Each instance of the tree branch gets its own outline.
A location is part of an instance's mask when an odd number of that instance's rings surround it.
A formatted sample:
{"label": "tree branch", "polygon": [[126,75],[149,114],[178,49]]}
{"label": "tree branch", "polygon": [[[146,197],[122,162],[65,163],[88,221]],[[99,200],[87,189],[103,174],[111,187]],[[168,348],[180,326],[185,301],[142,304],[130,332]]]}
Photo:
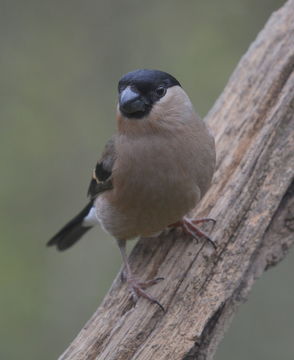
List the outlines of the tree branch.
{"label": "tree branch", "polygon": [[167,309],[166,313],[141,298],[134,308],[125,285],[117,277],[101,305],[60,359],[100,359],[115,360],[138,359],[142,360],[153,359],[212,359],[217,347],[239,304],[245,300],[255,280],[267,269],[283,259],[294,240],[294,81],[294,0],[289,0],[280,10],[274,13],[238,65],[222,94],[206,118],[216,137],[218,161],[213,185],[197,209],[197,216],[208,215],[218,220],[211,234],[218,246],[215,252],[208,243],[196,243],[175,232],[152,239],[141,239],[131,254],[131,261],[134,272],[144,280],[162,275],[166,280],[149,290]]}

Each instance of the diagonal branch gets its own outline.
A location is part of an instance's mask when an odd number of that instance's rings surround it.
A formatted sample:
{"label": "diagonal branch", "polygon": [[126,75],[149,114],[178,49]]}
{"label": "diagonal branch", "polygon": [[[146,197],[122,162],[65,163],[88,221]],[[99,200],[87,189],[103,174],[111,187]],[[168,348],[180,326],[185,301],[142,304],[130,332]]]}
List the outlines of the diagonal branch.
{"label": "diagonal branch", "polygon": [[153,359],[212,359],[217,347],[239,304],[246,299],[255,280],[267,269],[283,259],[294,240],[294,42],[294,0],[289,0],[280,10],[274,13],[238,65],[222,94],[206,118],[216,137],[218,162],[213,184],[197,210],[198,216],[207,215],[218,220],[211,234],[219,246],[215,252],[208,244],[191,242],[175,232],[155,239],[141,239],[131,254],[132,267],[139,277],[148,279],[156,276],[164,276],[165,280],[149,291],[168,309],[166,313],[141,298],[135,309],[127,294],[126,286],[117,277],[101,305],[60,359],[100,359],[115,360],[138,359],[142,360]]}

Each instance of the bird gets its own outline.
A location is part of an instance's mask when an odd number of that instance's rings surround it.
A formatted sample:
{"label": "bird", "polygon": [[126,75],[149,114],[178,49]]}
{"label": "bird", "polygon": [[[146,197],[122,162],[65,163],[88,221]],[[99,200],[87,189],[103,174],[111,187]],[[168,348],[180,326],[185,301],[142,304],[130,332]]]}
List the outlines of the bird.
{"label": "bird", "polygon": [[123,276],[135,301],[141,296],[158,305],[164,310],[160,302],[147,292],[146,288],[158,283],[163,278],[157,278],[143,282],[137,279],[133,273],[127,256],[126,245],[127,240],[139,237],[149,238],[167,229],[180,228],[195,239],[201,237],[211,242],[214,247],[214,242],[206,233],[199,229],[197,225],[214,219],[207,218],[197,219],[190,218],[188,214],[200,201],[210,186],[215,168],[216,155],[214,138],[204,121],[198,116],[187,94],[177,79],[168,73],[160,70],[140,69],[125,74],[118,82],[118,100],[116,117],[117,129],[115,133],[106,144],[102,155],[94,168],[88,190],[89,201],[85,207],[55,235],[48,241],[47,246],[55,246],[62,251],[72,246],[88,231],[98,224],[116,239],[120,250],[124,266]]}

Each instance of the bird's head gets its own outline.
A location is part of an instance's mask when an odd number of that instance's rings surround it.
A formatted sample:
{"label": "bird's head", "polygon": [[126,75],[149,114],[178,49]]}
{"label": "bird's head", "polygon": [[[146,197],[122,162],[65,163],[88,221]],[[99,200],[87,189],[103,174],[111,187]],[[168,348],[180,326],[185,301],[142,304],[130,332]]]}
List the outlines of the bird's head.
{"label": "bird's head", "polygon": [[118,85],[119,99],[119,110],[124,117],[131,119],[140,119],[149,115],[154,105],[164,98],[170,88],[175,86],[180,87],[180,83],[175,78],[169,74],[158,70],[151,70],[141,69],[143,70],[138,70],[128,73],[121,78]]}
{"label": "bird's head", "polygon": [[139,131],[144,128],[157,129],[169,127],[183,121],[194,113],[193,107],[187,95],[178,81],[171,74],[157,70],[151,70],[143,69],[128,73],[121,78],[118,85],[119,100],[118,103],[118,114],[119,130],[122,132]]}

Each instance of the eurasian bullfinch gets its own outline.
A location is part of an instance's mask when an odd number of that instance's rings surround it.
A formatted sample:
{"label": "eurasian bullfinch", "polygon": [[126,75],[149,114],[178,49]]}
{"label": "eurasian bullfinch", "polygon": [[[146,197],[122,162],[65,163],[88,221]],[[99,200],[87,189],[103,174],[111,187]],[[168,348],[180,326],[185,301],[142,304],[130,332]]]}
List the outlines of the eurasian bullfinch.
{"label": "eurasian bullfinch", "polygon": [[67,249],[80,239],[83,234],[99,223],[104,230],[117,239],[125,267],[125,278],[135,299],[140,296],[146,298],[162,307],[159,302],[146,292],[144,288],[157,283],[161,278],[142,283],[133,276],[126,254],[126,240],[138,237],[148,237],[160,232],[169,227],[181,227],[187,233],[194,237],[201,236],[211,241],[205,233],[197,228],[196,224],[213,219],[191,219],[186,216],[199,202],[209,188],[215,167],[215,146],[214,139],[205,124],[196,113],[190,100],[178,81],[171,75],[162,71],[142,69],[131,72],[122,77],[118,85],[117,132],[107,143],[104,151],[93,172],[93,176],[88,189],[89,202],[81,212],[68,223],[48,242],[49,246],[56,245],[59,250]]}

